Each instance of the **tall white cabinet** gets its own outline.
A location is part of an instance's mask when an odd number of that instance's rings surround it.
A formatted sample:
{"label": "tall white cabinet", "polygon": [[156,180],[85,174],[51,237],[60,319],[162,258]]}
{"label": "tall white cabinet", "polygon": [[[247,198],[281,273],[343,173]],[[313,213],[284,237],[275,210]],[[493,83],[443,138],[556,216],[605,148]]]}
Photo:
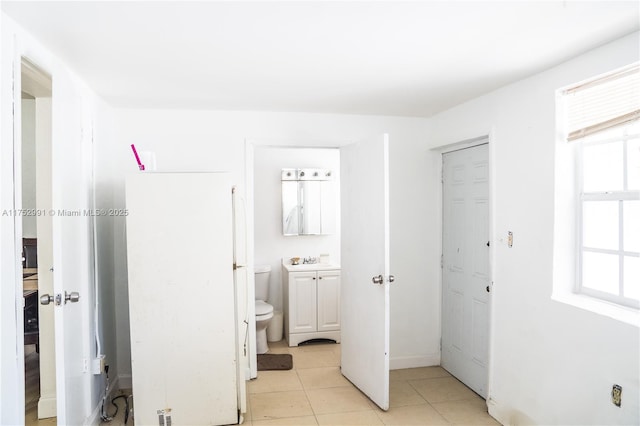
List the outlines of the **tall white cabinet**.
{"label": "tall white cabinet", "polygon": [[236,314],[236,284],[234,280],[234,228],[232,201],[232,187],[227,173],[163,173],[141,172],[129,177],[126,182],[128,283],[131,347],[132,377],[136,424],[217,425],[238,423],[245,389],[244,377],[238,362],[238,337],[240,320]]}
{"label": "tall white cabinet", "polygon": [[296,346],[300,343],[308,340],[323,338],[340,342],[340,289],[341,281],[339,265],[293,265],[283,264],[284,317],[285,337],[290,346]]}

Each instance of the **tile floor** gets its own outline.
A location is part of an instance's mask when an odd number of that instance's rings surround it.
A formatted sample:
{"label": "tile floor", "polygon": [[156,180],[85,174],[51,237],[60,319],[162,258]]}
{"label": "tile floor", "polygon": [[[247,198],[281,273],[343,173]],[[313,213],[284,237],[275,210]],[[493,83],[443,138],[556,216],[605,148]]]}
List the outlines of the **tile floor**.
{"label": "tile floor", "polygon": [[244,424],[255,426],[266,425],[487,425],[500,425],[488,415],[484,400],[440,367],[429,367],[390,371],[390,409],[385,412],[380,409],[340,374],[340,345],[332,344],[305,345],[290,348],[283,342],[270,343],[271,353],[292,353],[294,369],[287,371],[259,371],[258,378],[248,383],[248,410]]}
{"label": "tile floor", "polygon": [[[270,344],[271,353],[292,353],[294,369],[287,371],[261,371],[257,379],[248,382],[248,407],[244,424],[249,426],[274,425],[500,425],[488,415],[484,400],[440,367],[429,367],[390,371],[390,409],[385,412],[381,410],[340,374],[340,344],[315,344],[290,348],[282,341]],[[113,421],[100,425],[124,426],[124,405]],[[134,424],[130,419],[128,425]]]}

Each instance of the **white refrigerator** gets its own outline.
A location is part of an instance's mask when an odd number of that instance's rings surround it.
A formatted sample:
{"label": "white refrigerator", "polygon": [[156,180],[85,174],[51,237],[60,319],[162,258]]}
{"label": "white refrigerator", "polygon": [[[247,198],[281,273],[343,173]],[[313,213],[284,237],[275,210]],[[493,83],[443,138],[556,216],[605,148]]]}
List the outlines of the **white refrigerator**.
{"label": "white refrigerator", "polygon": [[234,199],[230,176],[226,173],[171,173],[139,172],[126,179],[126,227],[133,400],[135,423],[141,425],[219,425],[240,423],[246,408],[245,368],[248,362],[245,349],[247,329],[246,242],[244,202]]}

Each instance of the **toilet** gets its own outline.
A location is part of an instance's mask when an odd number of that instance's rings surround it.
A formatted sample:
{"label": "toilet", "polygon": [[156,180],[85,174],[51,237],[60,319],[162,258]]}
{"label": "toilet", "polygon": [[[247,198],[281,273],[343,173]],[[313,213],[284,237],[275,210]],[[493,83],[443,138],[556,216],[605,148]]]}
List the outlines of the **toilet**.
{"label": "toilet", "polygon": [[266,302],[269,291],[269,280],[271,267],[267,265],[256,265],[254,269],[255,275],[255,307],[256,329],[256,337],[257,353],[262,354],[267,353],[269,349],[267,342],[267,337],[266,330],[268,325],[273,317],[273,306]]}

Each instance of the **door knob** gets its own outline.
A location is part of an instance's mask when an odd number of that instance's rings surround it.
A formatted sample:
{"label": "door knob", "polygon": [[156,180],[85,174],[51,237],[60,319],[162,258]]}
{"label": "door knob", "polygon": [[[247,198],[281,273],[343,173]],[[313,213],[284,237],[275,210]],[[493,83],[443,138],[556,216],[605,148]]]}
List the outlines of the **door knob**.
{"label": "door knob", "polygon": [[74,292],[68,293],[65,290],[65,304],[68,302],[75,303],[79,301],[79,294],[78,292]]}
{"label": "door knob", "polygon": [[40,303],[43,305],[47,305],[54,301],[54,297],[48,294],[43,294],[40,298]]}
{"label": "door knob", "polygon": [[389,283],[393,283],[395,280],[395,276],[393,275],[389,275],[388,277],[388,281]]}
{"label": "door knob", "polygon": [[379,276],[375,276],[372,278],[372,282],[375,284],[382,284],[384,280],[382,275],[377,275]]}

